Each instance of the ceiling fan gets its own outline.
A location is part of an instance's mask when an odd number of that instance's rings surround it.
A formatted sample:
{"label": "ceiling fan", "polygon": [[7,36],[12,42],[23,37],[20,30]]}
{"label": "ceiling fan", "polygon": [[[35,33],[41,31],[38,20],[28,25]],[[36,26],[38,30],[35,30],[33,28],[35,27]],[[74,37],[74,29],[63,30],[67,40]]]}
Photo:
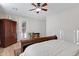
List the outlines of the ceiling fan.
{"label": "ceiling fan", "polygon": [[34,4],[36,3],[32,3],[32,5],[36,8],[28,10],[31,11],[35,10],[38,14],[41,10],[45,11],[49,10],[47,9],[47,5],[49,4],[45,3],[44,4],[38,3]]}

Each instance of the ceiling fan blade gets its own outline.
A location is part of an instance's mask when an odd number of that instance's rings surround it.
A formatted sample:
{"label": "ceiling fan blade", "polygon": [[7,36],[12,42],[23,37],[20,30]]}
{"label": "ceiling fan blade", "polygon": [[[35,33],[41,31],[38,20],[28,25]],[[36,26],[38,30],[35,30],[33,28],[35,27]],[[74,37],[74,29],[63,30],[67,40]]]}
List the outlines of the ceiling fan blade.
{"label": "ceiling fan blade", "polygon": [[31,9],[28,11],[32,11],[36,9]]}
{"label": "ceiling fan blade", "polygon": [[33,2],[32,5],[36,7],[36,6]]}
{"label": "ceiling fan blade", "polygon": [[40,10],[47,11],[48,9],[41,8],[43,9]]}
{"label": "ceiling fan blade", "polygon": [[42,7],[47,6],[47,3],[44,3],[42,6]]}

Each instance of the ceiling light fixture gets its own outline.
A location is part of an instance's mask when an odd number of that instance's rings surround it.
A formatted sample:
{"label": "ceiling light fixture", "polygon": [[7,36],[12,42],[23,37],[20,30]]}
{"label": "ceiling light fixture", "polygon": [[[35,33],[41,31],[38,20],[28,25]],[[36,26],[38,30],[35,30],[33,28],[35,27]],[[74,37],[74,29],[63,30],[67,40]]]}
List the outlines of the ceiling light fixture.
{"label": "ceiling light fixture", "polygon": [[36,8],[32,9],[31,9],[28,11],[32,11],[35,10],[38,14],[41,10],[46,11],[48,10],[46,6],[49,4],[45,3],[41,4],[43,3],[32,3],[32,5]]}

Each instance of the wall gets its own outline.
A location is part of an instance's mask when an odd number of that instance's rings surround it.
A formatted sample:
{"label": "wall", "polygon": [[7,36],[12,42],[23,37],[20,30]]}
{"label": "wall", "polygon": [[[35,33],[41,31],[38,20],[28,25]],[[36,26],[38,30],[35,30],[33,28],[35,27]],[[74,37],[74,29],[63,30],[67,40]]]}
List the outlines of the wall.
{"label": "wall", "polygon": [[29,26],[28,24],[29,29],[28,32],[37,32],[41,33],[41,36],[44,36],[46,33],[46,20],[42,20],[38,19],[40,20],[35,19],[31,19],[33,20],[28,20],[28,21]]}
{"label": "wall", "polygon": [[26,35],[28,39],[28,33],[31,32],[38,32],[42,34],[40,35],[44,36],[46,33],[46,22],[45,21],[47,20],[43,19],[39,19],[28,17],[23,17],[15,15],[3,13],[0,12],[0,18],[7,18],[12,19],[12,20],[17,22],[17,39],[19,40],[23,39],[22,28],[22,23],[25,22],[26,22]]}
{"label": "wall", "polygon": [[[49,35],[57,35],[59,39],[64,39],[68,41],[73,42],[77,43],[79,41],[79,7],[73,7],[75,8],[71,8],[62,12],[57,14],[53,14],[52,11],[49,11],[48,14],[46,21],[46,34]],[[76,42],[76,41],[77,41],[77,42]]]}
{"label": "wall", "polygon": [[[20,40],[23,39],[23,34],[22,34],[22,24],[23,22],[26,22],[26,37],[29,38],[28,34],[29,32],[39,32],[41,34],[41,36],[45,36],[46,33],[46,26],[45,26],[46,24],[45,24],[46,22],[45,22],[46,21],[45,19],[35,19],[35,18],[30,18],[30,17],[23,18],[23,17],[15,17],[15,16],[14,17],[13,16],[11,17],[12,19],[14,19],[15,21],[17,21],[17,33],[18,34],[17,37]],[[9,15],[10,16],[10,15]],[[13,17],[13,18],[12,17]]]}

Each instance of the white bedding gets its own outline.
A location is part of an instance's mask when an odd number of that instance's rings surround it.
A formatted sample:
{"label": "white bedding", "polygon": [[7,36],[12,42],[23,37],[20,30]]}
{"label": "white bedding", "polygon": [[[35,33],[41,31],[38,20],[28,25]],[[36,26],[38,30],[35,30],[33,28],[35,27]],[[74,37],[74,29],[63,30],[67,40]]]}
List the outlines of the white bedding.
{"label": "white bedding", "polygon": [[28,46],[22,54],[19,55],[21,56],[74,56],[79,54],[79,46],[75,44],[62,40],[49,40],[49,41],[38,43]]}

